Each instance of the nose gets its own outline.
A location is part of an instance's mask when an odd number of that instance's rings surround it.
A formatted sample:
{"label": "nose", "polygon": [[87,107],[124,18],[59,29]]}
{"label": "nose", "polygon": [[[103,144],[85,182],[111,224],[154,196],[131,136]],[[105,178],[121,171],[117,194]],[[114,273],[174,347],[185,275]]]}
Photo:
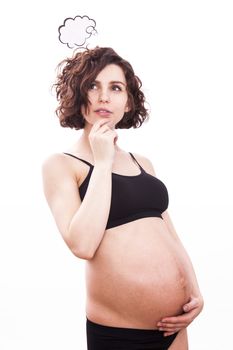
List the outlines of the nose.
{"label": "nose", "polygon": [[109,100],[109,95],[107,91],[105,90],[101,90],[99,94],[99,102],[109,102],[110,98]]}

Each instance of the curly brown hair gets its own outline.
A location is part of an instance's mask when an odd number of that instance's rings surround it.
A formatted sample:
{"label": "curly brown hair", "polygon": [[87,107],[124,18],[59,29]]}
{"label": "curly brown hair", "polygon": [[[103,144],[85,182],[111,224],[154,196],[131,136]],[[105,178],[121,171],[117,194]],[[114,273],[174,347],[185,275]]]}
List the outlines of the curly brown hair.
{"label": "curly brown hair", "polygon": [[54,85],[56,92],[56,96],[59,104],[55,111],[62,127],[67,127],[74,128],[78,130],[84,128],[85,124],[85,120],[81,112],[81,106],[88,107],[88,89],[102,69],[109,64],[115,64],[121,67],[125,75],[127,85],[127,89],[130,111],[125,113],[123,117],[115,126],[115,128],[125,129],[132,128],[139,128],[145,120],[149,117],[148,111],[145,107],[145,98],[143,92],[140,90],[142,85],[141,80],[136,76],[130,63],[119,56],[112,48],[106,47],[100,47],[98,46],[93,49],[85,49],[85,51],[74,53],[73,57],[65,59],[58,64],[57,69],[61,71],[57,74],[57,79]]}

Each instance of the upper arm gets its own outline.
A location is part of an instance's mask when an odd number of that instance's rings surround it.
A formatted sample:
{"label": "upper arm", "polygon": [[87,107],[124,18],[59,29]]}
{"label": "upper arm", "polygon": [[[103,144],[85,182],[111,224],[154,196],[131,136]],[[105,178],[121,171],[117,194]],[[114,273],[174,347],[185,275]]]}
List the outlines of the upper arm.
{"label": "upper arm", "polygon": [[69,245],[68,237],[69,227],[72,218],[78,209],[81,204],[81,199],[79,194],[77,180],[74,172],[68,164],[66,160],[61,154],[56,154],[51,156],[45,160],[42,166],[42,173],[44,193],[48,204],[50,208],[58,228],[65,242]]}

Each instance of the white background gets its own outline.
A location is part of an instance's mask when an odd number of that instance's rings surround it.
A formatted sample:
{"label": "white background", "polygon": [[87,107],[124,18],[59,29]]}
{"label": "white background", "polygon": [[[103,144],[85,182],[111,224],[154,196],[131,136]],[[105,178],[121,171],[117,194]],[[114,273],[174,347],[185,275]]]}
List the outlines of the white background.
{"label": "white background", "polygon": [[62,2],[54,1],[9,1],[0,9],[1,19],[1,126],[0,130],[1,152],[0,210],[1,214],[0,257],[0,350],[85,349],[85,311],[84,262],[74,257],[64,243],[56,227],[43,195],[41,177],[41,165],[44,159],[53,152],[63,152],[82,132],[61,128],[55,115],[56,100],[50,89],[55,77],[55,66],[64,58],[71,55],[72,51],[58,41],[58,28],[66,17],[86,15],[96,20],[98,35],[94,40],[101,46],[111,46],[121,55],[130,61],[143,83],[143,88],[151,109],[150,121],[137,130],[118,130],[118,145],[128,151],[139,153],[150,158],[157,174],[167,185],[170,198],[169,211],[175,227],[193,262],[205,301],[205,309],[189,328],[190,350],[214,350],[231,349],[230,338],[232,331],[233,295],[232,220],[232,120],[233,114],[232,98],[233,86],[233,52],[232,48],[233,18],[232,2],[224,0],[166,1],[67,1]]}

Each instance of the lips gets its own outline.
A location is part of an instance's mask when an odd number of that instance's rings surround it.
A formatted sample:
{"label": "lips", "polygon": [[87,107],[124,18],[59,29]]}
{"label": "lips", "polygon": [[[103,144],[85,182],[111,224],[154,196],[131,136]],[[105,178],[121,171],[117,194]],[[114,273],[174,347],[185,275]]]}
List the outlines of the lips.
{"label": "lips", "polygon": [[112,114],[112,112],[106,109],[100,108],[96,110],[95,109],[95,113],[96,113],[100,116],[105,117],[110,116],[108,115]]}
{"label": "lips", "polygon": [[112,113],[112,112],[106,109],[100,108],[96,110],[94,111],[96,112],[98,112],[103,113],[101,112],[106,113]]}

